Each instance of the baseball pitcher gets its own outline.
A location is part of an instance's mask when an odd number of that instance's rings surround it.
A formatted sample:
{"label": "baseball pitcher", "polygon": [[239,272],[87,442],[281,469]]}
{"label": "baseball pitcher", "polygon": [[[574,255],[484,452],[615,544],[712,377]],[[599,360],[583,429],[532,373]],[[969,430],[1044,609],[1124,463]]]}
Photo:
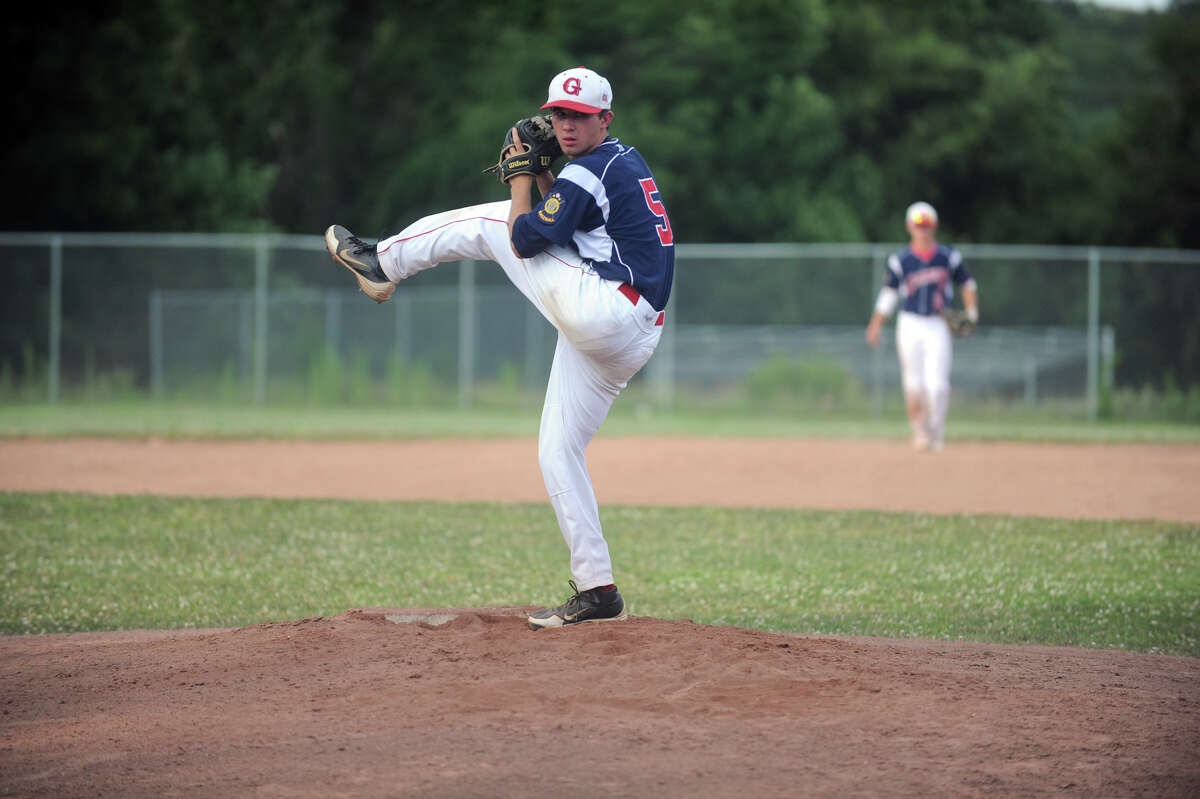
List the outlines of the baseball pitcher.
{"label": "baseball pitcher", "polygon": [[[624,600],[616,586],[609,551],[601,528],[596,499],[585,461],[585,450],[628,381],[648,362],[660,339],[674,272],[674,234],[658,184],[639,152],[610,135],[612,92],[608,80],[590,69],[579,67],[562,71],[550,81],[543,114],[520,120],[506,133],[498,163],[488,169],[509,187],[511,200],[448,211],[420,219],[394,235],[369,245],[336,224],[326,231],[326,244],[335,260],[352,272],[363,292],[379,303],[388,300],[401,280],[446,261],[487,260],[497,262],[514,285],[559,332],[544,402],[539,435],[539,466],[569,554],[573,594],[564,604],[532,613],[527,620],[532,629],[628,618]],[[556,178],[552,164],[563,155],[568,161]]]}
{"label": "baseball pitcher", "polygon": [[[970,335],[978,321],[977,287],[958,250],[938,243],[934,237],[939,222],[936,210],[926,202],[915,202],[906,210],[905,223],[910,236],[910,245],[889,256],[885,278],[866,332],[866,341],[873,347],[877,346],[882,325],[902,302],[896,325],[896,339],[906,406],[914,447],[920,450],[940,450],[944,445],[946,420],[949,402],[953,336]],[[954,284],[961,286],[964,310],[956,313],[952,306]]]}

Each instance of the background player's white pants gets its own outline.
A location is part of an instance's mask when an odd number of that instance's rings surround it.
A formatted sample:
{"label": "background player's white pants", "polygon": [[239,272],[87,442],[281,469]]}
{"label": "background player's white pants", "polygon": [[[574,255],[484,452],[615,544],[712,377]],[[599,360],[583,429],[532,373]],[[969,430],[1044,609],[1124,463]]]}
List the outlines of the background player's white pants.
{"label": "background player's white pants", "polygon": [[901,368],[903,390],[907,396],[920,396],[925,409],[926,437],[931,444],[940,445],[943,440],[950,393],[950,377],[952,361],[952,342],[948,327],[940,316],[928,316],[902,311],[897,316],[897,347]]}
{"label": "background player's white pants", "polygon": [[549,497],[570,552],[572,575],[581,591],[614,582],[610,557],[601,529],[596,499],[583,453],[620,392],[650,358],[661,336],[662,327],[655,324],[659,314],[644,298],[635,305],[617,289],[621,283],[602,278],[586,266],[575,251],[555,246],[530,259],[519,258],[512,249],[507,225],[510,203],[506,201],[464,208],[425,217],[377,244],[381,267],[391,280],[402,280],[444,261],[489,260],[500,264],[512,282],[559,332],[545,399],[539,436],[539,462]]}

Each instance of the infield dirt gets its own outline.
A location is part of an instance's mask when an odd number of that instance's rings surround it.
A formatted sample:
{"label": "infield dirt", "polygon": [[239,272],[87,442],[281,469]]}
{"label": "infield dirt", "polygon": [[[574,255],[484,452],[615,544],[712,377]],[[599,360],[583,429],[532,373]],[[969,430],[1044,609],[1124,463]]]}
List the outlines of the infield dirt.
{"label": "infield dirt", "polygon": [[[522,608],[351,608],[337,617],[293,620],[228,630],[118,632],[0,638],[0,796],[754,797],[763,796],[1198,796],[1200,787],[1200,659],[1068,648],[784,635],[650,618],[535,633],[525,628]],[[960,444],[934,455],[918,455],[897,442],[598,439],[588,454],[601,502],[853,508],[1200,521],[1200,447]],[[422,499],[544,501],[532,440],[379,444],[10,440],[0,442],[0,490]],[[367,464],[404,478],[370,485],[345,477]]]}

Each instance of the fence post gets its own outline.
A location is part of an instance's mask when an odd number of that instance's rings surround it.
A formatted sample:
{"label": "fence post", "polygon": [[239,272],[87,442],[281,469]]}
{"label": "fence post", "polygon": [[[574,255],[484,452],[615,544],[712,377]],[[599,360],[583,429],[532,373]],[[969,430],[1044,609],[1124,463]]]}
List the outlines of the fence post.
{"label": "fence post", "polygon": [[253,292],[239,292],[238,303],[239,346],[238,359],[238,371],[237,376],[240,387],[245,385],[244,381],[250,379],[253,371],[254,347],[254,335]]}
{"label": "fence post", "polygon": [[[872,348],[872,396],[873,412],[876,417],[883,416],[883,352],[885,335],[881,333],[881,338],[878,346]],[[873,247],[871,266],[870,294],[868,298],[869,306],[873,310],[876,296],[879,290],[881,278],[886,260],[886,252],[880,247]]]}
{"label": "fence post", "polygon": [[473,382],[475,371],[475,337],[476,333],[475,286],[475,261],[464,261],[460,263],[459,284],[459,347],[458,370],[458,395],[460,408],[467,409],[472,405]]}
{"label": "fence post", "polygon": [[1034,407],[1037,403],[1037,372],[1038,368],[1036,359],[1030,355],[1026,357],[1024,369],[1025,388],[1024,395],[1024,404],[1028,407]]}
{"label": "fence post", "polygon": [[50,277],[49,340],[48,344],[49,352],[48,385],[49,403],[54,404],[58,403],[60,387],[62,314],[62,273],[63,269],[62,252],[63,243],[61,235],[53,235],[50,242],[50,250],[51,272]]}
{"label": "fence post", "polygon": [[151,397],[159,401],[162,397],[164,388],[163,319],[163,290],[155,289],[150,294],[149,302],[150,366]]}
{"label": "fence post", "polygon": [[1086,397],[1088,418],[1090,422],[1095,423],[1098,415],[1098,392],[1099,340],[1099,304],[1100,258],[1098,249],[1093,246],[1088,249],[1088,304]]}
{"label": "fence post", "polygon": [[1112,411],[1113,394],[1115,382],[1115,333],[1111,325],[1105,325],[1102,330],[1101,337],[1101,379],[1108,405],[1106,412],[1111,415]]}
{"label": "fence post", "polygon": [[269,250],[266,235],[260,235],[256,238],[255,253],[255,330],[254,353],[254,403],[263,404],[266,397],[266,388],[268,345],[268,292]]}

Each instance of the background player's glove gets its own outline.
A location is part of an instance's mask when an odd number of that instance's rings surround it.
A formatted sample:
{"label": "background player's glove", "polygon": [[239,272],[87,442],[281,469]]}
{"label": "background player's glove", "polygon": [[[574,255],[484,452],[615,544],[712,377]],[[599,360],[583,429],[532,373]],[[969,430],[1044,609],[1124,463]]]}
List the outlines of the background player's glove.
{"label": "background player's glove", "polygon": [[969,336],[976,330],[978,322],[977,313],[973,318],[966,310],[954,309],[942,310],[942,314],[953,337],[962,338]]}
{"label": "background player's glove", "polygon": [[484,170],[484,172],[496,172],[500,181],[507,184],[512,177],[519,174],[538,175],[548,171],[556,158],[563,154],[554,133],[550,115],[541,115],[523,119],[514,124],[517,134],[523,145],[523,151],[505,157],[505,153],[515,144],[512,127],[508,131],[501,149],[501,156],[498,163]]}

